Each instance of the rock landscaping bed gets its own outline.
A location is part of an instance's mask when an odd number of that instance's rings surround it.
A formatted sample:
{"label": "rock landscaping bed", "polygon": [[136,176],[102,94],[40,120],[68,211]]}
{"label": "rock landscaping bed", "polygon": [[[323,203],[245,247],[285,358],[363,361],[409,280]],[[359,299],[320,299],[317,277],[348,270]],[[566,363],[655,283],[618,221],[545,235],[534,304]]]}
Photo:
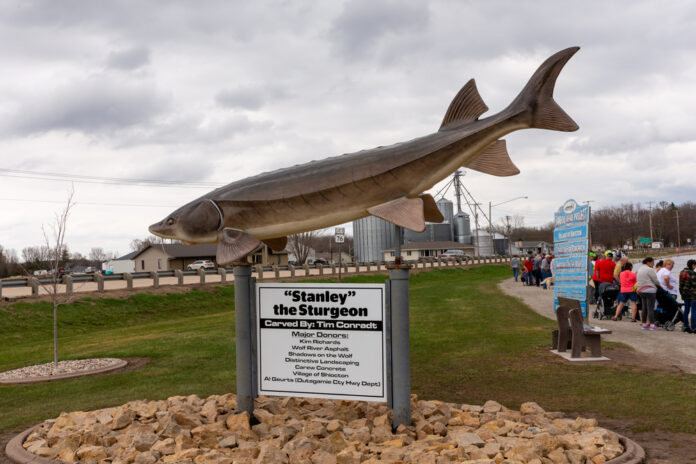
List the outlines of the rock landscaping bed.
{"label": "rock landscaping bed", "polygon": [[246,413],[236,414],[236,398],[232,393],[202,399],[194,395],[173,397],[162,401],[133,401],[122,406],[87,412],[62,413],[57,419],[47,420],[26,434],[25,442],[8,446],[8,455],[21,463],[39,457],[65,462],[146,464],[158,462],[172,463],[269,464],[273,463],[354,464],[378,462],[424,464],[462,463],[593,464],[642,461],[626,459],[627,441],[615,433],[597,426],[596,419],[567,419],[560,413],[547,413],[535,403],[524,403],[519,411],[508,409],[493,400],[481,406],[412,399],[412,426],[391,430],[391,415],[385,404],[298,398],[258,397],[253,419]]}
{"label": "rock landscaping bed", "polygon": [[115,358],[94,358],[90,359],[70,360],[40,364],[16,369],[8,371],[0,372],[0,384],[27,383],[31,383],[70,378],[102,373],[121,368],[127,365],[126,361]]}

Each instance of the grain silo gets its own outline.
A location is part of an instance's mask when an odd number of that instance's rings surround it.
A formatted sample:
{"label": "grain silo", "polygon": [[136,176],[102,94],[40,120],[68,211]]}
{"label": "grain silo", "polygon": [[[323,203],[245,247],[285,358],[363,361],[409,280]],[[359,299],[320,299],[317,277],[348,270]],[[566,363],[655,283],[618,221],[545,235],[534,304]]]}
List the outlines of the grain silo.
{"label": "grain silo", "polygon": [[354,250],[355,260],[359,262],[380,261],[384,260],[383,250],[395,247],[393,224],[374,216],[368,216],[363,218],[353,221],[353,230]]}
{"label": "grain silo", "polygon": [[472,237],[470,225],[470,219],[469,215],[463,212],[458,212],[454,218],[453,224],[454,232],[454,241],[461,243],[472,244]]}

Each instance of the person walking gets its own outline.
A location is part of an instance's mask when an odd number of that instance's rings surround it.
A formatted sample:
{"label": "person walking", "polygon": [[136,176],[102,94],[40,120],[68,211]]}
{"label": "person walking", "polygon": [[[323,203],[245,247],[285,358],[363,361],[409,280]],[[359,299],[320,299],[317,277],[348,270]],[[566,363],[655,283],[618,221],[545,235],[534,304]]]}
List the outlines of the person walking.
{"label": "person walking", "polygon": [[[691,259],[687,261],[686,266],[680,273],[679,280],[679,292],[684,302],[683,326],[682,331],[689,333],[696,333],[696,260]],[[690,327],[689,324],[689,316],[690,318]]]}
{"label": "person walking", "polygon": [[631,321],[636,323],[637,307],[637,296],[634,291],[634,287],[637,281],[636,274],[632,270],[632,264],[628,262],[624,265],[624,270],[621,272],[619,277],[621,286],[618,298],[618,304],[615,316],[612,318],[615,322],[620,318],[624,305],[630,303],[632,317]]}
{"label": "person walking", "polygon": [[653,257],[647,257],[642,261],[643,265],[638,270],[637,275],[637,284],[636,282],[638,296],[641,300],[641,328],[644,330],[660,330],[655,324],[655,317],[654,313],[656,298],[657,287],[660,285],[657,276],[653,267],[655,263]]}
{"label": "person walking", "polygon": [[517,283],[518,280],[520,264],[520,259],[516,253],[510,260],[510,264],[514,278]]}

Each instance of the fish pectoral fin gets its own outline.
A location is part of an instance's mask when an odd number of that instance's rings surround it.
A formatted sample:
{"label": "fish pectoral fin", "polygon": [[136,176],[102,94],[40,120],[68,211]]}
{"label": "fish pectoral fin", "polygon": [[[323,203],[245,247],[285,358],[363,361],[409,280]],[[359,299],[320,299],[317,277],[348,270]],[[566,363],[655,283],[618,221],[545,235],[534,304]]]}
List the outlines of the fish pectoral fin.
{"label": "fish pectoral fin", "polygon": [[425,228],[423,200],[420,198],[410,198],[402,197],[367,209],[370,214],[385,220],[396,225],[418,232],[423,232]]}
{"label": "fish pectoral fin", "polygon": [[444,217],[438,207],[434,199],[431,195],[427,194],[422,194],[418,196],[423,202],[423,209],[424,217],[425,221],[437,223],[441,223],[444,221]]}
{"label": "fish pectoral fin", "polygon": [[488,107],[483,101],[478,92],[474,79],[470,79],[458,93],[452,101],[446,113],[439,130],[448,130],[457,123],[464,122],[471,122],[477,120],[479,116],[488,111]]}
{"label": "fish pectoral fin", "polygon": [[274,251],[278,252],[284,250],[287,244],[288,238],[285,236],[276,238],[265,239],[261,241]]}
{"label": "fish pectoral fin", "polygon": [[497,176],[510,176],[519,174],[520,172],[516,165],[511,160],[507,151],[505,140],[497,140],[486,149],[466,164],[465,167],[485,173]]}
{"label": "fish pectoral fin", "polygon": [[224,228],[220,235],[216,255],[217,262],[221,265],[227,265],[235,262],[239,262],[250,253],[254,251],[261,245],[261,241],[255,237],[237,229],[229,228]]}

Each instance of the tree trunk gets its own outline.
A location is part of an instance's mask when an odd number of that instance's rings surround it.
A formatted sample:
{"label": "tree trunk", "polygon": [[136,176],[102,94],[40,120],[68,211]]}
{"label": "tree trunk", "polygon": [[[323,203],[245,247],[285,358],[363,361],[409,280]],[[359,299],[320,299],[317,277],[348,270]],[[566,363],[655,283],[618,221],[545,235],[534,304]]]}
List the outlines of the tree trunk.
{"label": "tree trunk", "polygon": [[53,305],[53,344],[54,364],[58,364],[58,344],[57,323],[57,310],[58,306],[57,301],[54,300]]}

